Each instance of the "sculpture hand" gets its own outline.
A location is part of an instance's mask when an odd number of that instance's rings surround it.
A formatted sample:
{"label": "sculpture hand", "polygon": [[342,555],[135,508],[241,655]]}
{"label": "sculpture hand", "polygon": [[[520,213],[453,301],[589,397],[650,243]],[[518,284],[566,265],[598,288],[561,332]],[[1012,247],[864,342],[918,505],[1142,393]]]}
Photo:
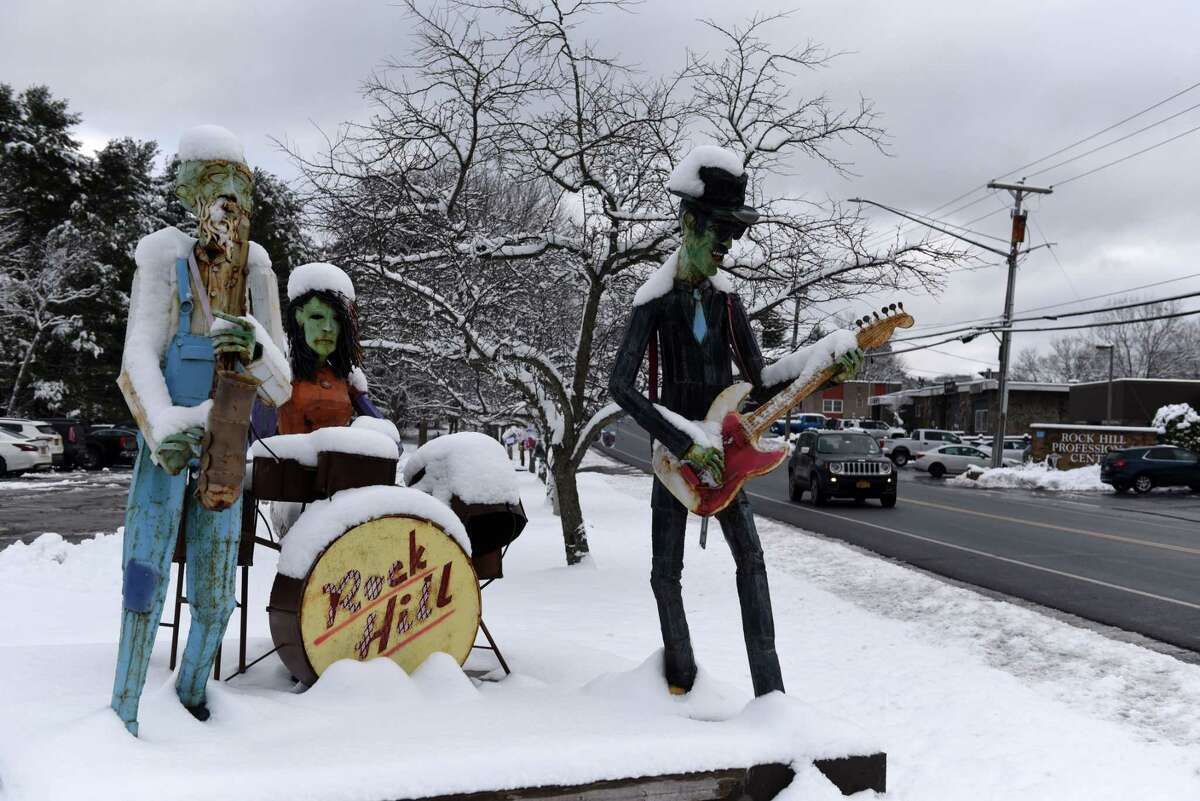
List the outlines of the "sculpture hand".
{"label": "sculpture hand", "polygon": [[697,444],[693,444],[684,455],[684,461],[688,462],[710,475],[717,486],[722,482],[724,467],[724,456],[722,452],[715,448]]}
{"label": "sculpture hand", "polygon": [[865,360],[865,352],[859,348],[856,348],[843,354],[835,360],[834,365],[838,370],[833,377],[834,382],[842,382],[847,381],[853,378],[861,368]]}
{"label": "sculpture hand", "polygon": [[244,318],[218,312],[214,312],[214,316],[234,324],[233,327],[224,327],[218,330],[212,335],[214,351],[218,356],[226,354],[235,355],[244,363],[252,361],[255,348],[255,328]]}
{"label": "sculpture hand", "polygon": [[204,427],[192,427],[178,433],[167,436],[160,443],[156,451],[158,462],[163,469],[170,475],[177,475],[184,469],[192,458],[199,456],[204,431]]}

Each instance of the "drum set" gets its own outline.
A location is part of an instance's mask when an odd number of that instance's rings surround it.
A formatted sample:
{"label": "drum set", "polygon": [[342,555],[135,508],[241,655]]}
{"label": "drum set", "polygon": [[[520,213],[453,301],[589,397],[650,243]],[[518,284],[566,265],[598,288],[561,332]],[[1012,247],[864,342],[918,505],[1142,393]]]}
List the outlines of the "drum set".
{"label": "drum set", "polygon": [[[243,638],[239,674],[274,652],[295,679],[311,687],[327,667],[340,659],[390,658],[410,673],[434,651],[446,652],[463,665],[474,648],[492,651],[506,674],[510,669],[482,619],[481,589],[502,576],[503,554],[528,522],[521,503],[471,503],[452,495],[449,505],[416,489],[397,486],[397,458],[337,449],[337,439],[326,428],[313,434],[263,438],[252,447],[253,465],[244,502],[243,538],[281,551],[267,609],[274,650],[245,664],[245,609],[248,569],[243,569]],[[267,502],[295,504],[300,512],[277,540],[260,505]],[[258,536],[257,517],[267,523],[270,539]],[[308,449],[295,447],[302,437],[313,437]],[[481,630],[488,645],[475,645]]]}

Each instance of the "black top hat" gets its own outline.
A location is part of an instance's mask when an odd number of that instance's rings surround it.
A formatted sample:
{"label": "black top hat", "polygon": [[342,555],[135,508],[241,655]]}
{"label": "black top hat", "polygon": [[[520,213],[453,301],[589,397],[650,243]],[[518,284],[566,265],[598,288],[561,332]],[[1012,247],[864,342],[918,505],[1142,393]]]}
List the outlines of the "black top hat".
{"label": "black top hat", "polygon": [[717,218],[734,219],[748,225],[757,221],[760,215],[756,209],[745,204],[747,178],[745,174],[735,175],[724,169],[712,166],[704,166],[699,168],[699,176],[704,186],[703,195],[695,196],[673,190],[672,193],[684,199],[684,201]]}

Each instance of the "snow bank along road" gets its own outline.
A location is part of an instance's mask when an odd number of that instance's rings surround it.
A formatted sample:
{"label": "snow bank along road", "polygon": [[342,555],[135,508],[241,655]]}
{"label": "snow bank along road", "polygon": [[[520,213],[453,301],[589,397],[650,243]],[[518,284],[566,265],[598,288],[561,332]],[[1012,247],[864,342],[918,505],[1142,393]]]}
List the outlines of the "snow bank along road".
{"label": "snow bank along road", "polygon": [[[788,500],[786,467],[747,484],[756,513],[850,542],[923,569],[1140,634],[1200,653],[1200,497],[1192,493],[1154,493],[1144,496],[1085,493],[1057,493],[951,487],[909,470],[901,471],[898,507],[886,511],[873,501],[862,507],[843,501],[818,510],[807,500],[799,505]],[[605,454],[648,470],[649,439],[646,433],[626,418],[616,426],[617,440],[613,448],[600,448]]]}

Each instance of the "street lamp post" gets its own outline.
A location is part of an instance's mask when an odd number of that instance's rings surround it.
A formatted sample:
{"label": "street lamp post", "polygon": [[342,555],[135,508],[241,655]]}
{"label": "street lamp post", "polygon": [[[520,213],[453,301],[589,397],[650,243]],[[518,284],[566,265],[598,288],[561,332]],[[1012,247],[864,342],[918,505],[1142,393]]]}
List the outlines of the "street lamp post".
{"label": "street lamp post", "polygon": [[1113,417],[1113,378],[1114,356],[1115,349],[1112,343],[1096,345],[1096,349],[1102,351],[1107,350],[1109,354],[1109,365],[1107,389],[1107,395],[1106,416],[1104,422],[1111,424]]}

